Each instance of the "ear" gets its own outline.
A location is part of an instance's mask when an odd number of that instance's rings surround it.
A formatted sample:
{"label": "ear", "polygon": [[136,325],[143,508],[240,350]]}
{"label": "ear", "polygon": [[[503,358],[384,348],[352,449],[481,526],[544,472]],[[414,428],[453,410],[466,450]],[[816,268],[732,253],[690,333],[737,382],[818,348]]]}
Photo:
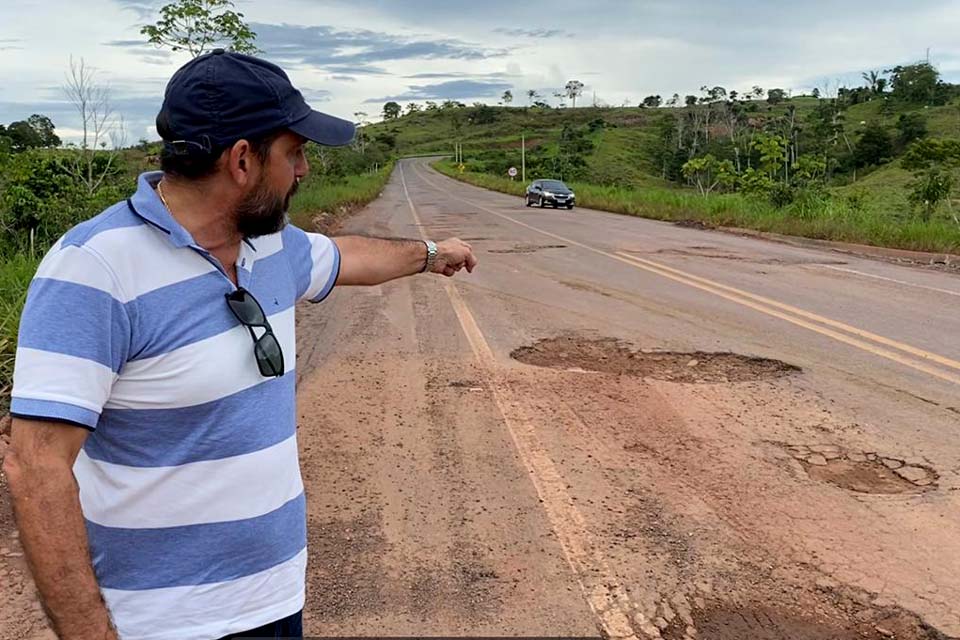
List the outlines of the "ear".
{"label": "ear", "polygon": [[238,186],[244,187],[255,183],[261,169],[257,156],[253,152],[249,142],[241,139],[225,151],[226,167],[230,176]]}

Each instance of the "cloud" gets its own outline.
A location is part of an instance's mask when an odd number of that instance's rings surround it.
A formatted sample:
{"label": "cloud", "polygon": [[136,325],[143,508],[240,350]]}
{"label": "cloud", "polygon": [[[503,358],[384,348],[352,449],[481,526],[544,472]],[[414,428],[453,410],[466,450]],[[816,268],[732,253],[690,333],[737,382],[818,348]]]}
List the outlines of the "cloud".
{"label": "cloud", "polygon": [[420,73],[404,76],[404,78],[413,79],[440,79],[463,78],[479,78],[502,79],[513,77],[511,73],[497,72],[482,74],[478,74],[462,72],[442,72],[440,73]]}
{"label": "cloud", "polygon": [[513,37],[519,37],[536,38],[569,37],[574,35],[562,29],[546,29],[542,28],[538,29],[502,28],[498,28],[493,31],[499,33]]}
{"label": "cloud", "polygon": [[511,88],[511,85],[506,83],[469,80],[456,80],[440,83],[424,85],[411,85],[404,94],[366,100],[367,104],[387,101],[436,99],[445,100],[453,100],[492,97],[498,97],[505,91]]}
{"label": "cloud", "polygon": [[344,75],[336,74],[331,76],[332,80],[343,82],[357,82],[357,79],[355,77],[348,75]]}
{"label": "cloud", "polygon": [[102,43],[106,46],[121,48],[125,48],[132,54],[136,56],[143,62],[148,64],[163,65],[168,65],[174,57],[173,52],[157,48],[157,47],[142,40],[115,40]]}
{"label": "cloud", "polygon": [[11,50],[22,50],[24,47],[18,45],[24,40],[17,38],[0,38],[0,51]]}
{"label": "cloud", "polygon": [[[455,39],[423,39],[367,30],[339,30],[326,25],[308,26],[280,24],[251,23],[251,27],[257,34],[257,46],[264,50],[266,56],[283,64],[308,66],[341,73],[379,73],[383,70],[372,64],[381,62],[417,59],[479,60],[507,55],[509,50],[488,48]],[[344,71],[345,66],[353,67],[351,71]]]}
{"label": "cloud", "polygon": [[138,21],[146,21],[156,17],[158,10],[162,3],[158,0],[114,0],[122,9],[131,11],[136,14]]}
{"label": "cloud", "polygon": [[313,89],[300,87],[299,90],[308,102],[326,102],[331,100],[332,94],[330,91],[321,89]]}
{"label": "cloud", "polygon": [[385,68],[368,65],[348,65],[336,64],[325,66],[325,70],[331,73],[349,75],[388,75],[388,72]]}

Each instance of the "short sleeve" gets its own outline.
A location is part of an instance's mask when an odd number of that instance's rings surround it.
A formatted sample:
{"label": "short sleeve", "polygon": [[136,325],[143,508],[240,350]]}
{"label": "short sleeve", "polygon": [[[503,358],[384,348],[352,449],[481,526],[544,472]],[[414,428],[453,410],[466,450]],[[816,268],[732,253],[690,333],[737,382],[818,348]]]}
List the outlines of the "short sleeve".
{"label": "short sleeve", "polygon": [[332,290],[339,275],[340,263],[339,249],[333,240],[324,235],[306,232],[289,224],[283,231],[283,249],[287,254],[296,283],[298,301],[307,300],[314,302],[320,302],[326,298]]}
{"label": "short sleeve", "polygon": [[110,395],[112,387],[128,355],[131,338],[131,322],[115,277],[100,257],[81,246],[62,246],[58,244],[45,257],[31,283],[21,317],[14,373],[14,383],[10,409],[12,415],[23,418],[71,422],[92,430],[96,428],[100,414]]}

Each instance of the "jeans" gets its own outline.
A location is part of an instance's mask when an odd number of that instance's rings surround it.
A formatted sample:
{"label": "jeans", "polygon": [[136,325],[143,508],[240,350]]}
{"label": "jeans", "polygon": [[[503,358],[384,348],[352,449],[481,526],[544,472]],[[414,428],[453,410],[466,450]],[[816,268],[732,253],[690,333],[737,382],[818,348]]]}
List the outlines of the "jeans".
{"label": "jeans", "polygon": [[281,639],[288,640],[302,640],[303,635],[302,622],[302,611],[280,620],[262,626],[257,628],[227,636],[220,640],[272,639],[273,640]]}

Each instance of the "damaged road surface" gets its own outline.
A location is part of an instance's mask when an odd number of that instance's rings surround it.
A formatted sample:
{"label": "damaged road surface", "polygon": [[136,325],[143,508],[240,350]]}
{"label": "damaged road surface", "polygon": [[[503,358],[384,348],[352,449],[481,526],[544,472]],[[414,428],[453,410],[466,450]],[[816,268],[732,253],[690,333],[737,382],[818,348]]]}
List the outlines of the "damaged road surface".
{"label": "damaged road surface", "polygon": [[[310,549],[305,633],[320,636],[563,636],[685,640],[912,640],[960,637],[960,317],[960,279],[953,275],[606,213],[525,209],[520,200],[450,181],[418,159],[402,161],[380,200],[349,221],[347,230],[385,236],[469,237],[482,262],[475,274],[450,281],[420,276],[373,289],[337,290],[324,304],[298,309],[299,440],[308,505]],[[4,507],[1,535],[10,539],[0,570],[0,639],[44,636]]]}

